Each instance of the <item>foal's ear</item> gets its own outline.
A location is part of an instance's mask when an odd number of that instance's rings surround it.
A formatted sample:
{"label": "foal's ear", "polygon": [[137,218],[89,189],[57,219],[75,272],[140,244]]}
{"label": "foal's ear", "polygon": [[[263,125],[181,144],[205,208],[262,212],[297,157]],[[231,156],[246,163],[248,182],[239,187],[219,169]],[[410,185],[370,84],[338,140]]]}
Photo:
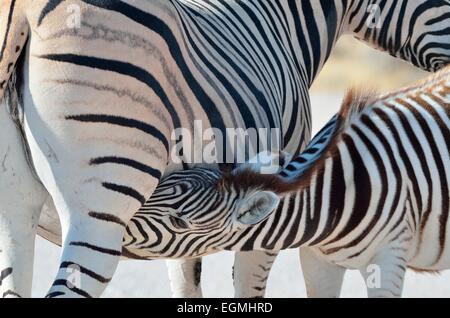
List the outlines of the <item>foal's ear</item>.
{"label": "foal's ear", "polygon": [[242,201],[238,208],[236,217],[236,221],[239,225],[250,226],[255,225],[263,221],[270,216],[273,211],[277,208],[280,202],[280,199],[275,193],[267,191],[259,191],[247,197],[242,199]]}

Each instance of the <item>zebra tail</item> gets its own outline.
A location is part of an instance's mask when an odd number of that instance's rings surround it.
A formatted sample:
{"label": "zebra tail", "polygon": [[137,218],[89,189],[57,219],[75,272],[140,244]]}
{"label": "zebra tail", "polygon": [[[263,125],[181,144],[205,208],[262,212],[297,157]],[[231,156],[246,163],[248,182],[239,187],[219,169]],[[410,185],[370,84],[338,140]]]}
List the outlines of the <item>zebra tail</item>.
{"label": "zebra tail", "polygon": [[17,0],[0,0],[0,54],[0,101],[2,101],[5,95],[5,91],[10,87],[10,81],[16,70],[16,65],[26,44],[30,30],[27,18],[23,8],[25,1]]}

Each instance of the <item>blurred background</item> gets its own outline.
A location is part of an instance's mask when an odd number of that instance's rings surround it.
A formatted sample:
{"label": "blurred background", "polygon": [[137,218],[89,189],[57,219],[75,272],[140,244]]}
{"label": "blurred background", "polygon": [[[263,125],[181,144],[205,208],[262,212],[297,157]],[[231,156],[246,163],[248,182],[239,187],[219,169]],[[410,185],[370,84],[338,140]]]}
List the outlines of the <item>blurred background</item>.
{"label": "blurred background", "polygon": [[[350,37],[343,37],[312,89],[312,103],[314,132],[318,131],[339,108],[343,95],[350,86],[363,85],[375,88],[380,92],[387,92],[411,83],[427,74],[406,63],[369,48]],[[171,297],[170,288],[165,261],[144,262],[140,261],[121,262],[112,282],[103,297]],[[306,293],[297,250],[283,251],[277,259],[268,282],[267,297],[305,297]],[[233,298],[232,270],[233,253],[224,252],[204,258],[202,282],[205,297]],[[51,284],[58,268],[59,248],[39,238],[36,243],[37,252],[33,289],[33,297],[43,297]],[[450,297],[450,272],[444,272],[440,275],[407,273],[404,297]],[[342,297],[366,297],[364,283],[358,272],[349,271],[345,277]]]}

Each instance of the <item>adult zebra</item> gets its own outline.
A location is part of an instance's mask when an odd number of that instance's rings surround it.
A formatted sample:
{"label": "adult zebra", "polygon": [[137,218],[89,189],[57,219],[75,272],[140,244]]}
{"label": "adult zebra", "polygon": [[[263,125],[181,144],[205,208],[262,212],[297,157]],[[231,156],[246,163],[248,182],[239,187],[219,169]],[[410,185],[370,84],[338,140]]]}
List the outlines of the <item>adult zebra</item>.
{"label": "adult zebra", "polygon": [[[328,57],[334,44],[341,34],[349,32],[377,47],[407,60],[425,69],[435,70],[449,61],[447,18],[449,9],[449,1],[379,1],[381,28],[371,21],[372,13],[367,10],[371,2],[367,0],[351,1],[227,1],[121,1],[77,0],[70,3],[70,8],[81,15],[79,29],[76,20],[67,24],[67,7],[62,0],[19,1],[2,1],[2,28],[4,36],[0,62],[2,92],[29,35],[24,79],[25,129],[37,173],[54,200],[63,224],[64,250],[62,260],[75,259],[104,283],[111,277],[119,257],[124,226],[152,193],[162,175],[182,167],[167,162],[171,145],[170,136],[173,129],[183,127],[192,131],[194,119],[202,120],[205,129],[211,127],[224,131],[226,127],[256,128],[261,127],[282,128],[285,150],[297,154],[309,139],[310,123],[308,88]],[[75,295],[66,287],[68,274],[63,265],[51,291],[52,296]],[[97,296],[106,285],[91,277],[86,277],[85,289],[78,294]],[[4,224],[11,224],[11,213],[3,213]],[[32,228],[36,222],[30,219],[28,223]],[[403,29],[404,21],[413,21]]]}

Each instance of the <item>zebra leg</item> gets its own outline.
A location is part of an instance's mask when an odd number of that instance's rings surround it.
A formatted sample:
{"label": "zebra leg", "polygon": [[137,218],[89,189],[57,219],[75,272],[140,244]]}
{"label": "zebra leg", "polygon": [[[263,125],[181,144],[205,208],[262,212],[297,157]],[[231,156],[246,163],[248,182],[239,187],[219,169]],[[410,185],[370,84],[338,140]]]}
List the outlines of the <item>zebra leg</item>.
{"label": "zebra leg", "polygon": [[169,260],[165,263],[167,263],[168,270],[172,293],[174,298],[202,298],[201,279],[202,262],[201,257],[197,259],[183,260]]}
{"label": "zebra leg", "polygon": [[389,248],[382,251],[375,256],[369,265],[360,270],[366,284],[368,296],[370,298],[400,298],[402,294],[407,262],[405,258],[406,252],[403,248],[399,247],[397,248]]}
{"label": "zebra leg", "polygon": [[[65,140],[60,143],[70,145],[73,152],[69,157],[57,145],[48,140],[48,146],[34,140],[29,142],[33,153],[36,157],[36,169],[52,197],[61,220],[63,243],[59,270],[47,297],[99,297],[103,292],[112,278],[122,254],[122,242],[126,225],[134,214],[153,192],[159,182],[158,178],[147,178],[136,171],[125,165],[115,164],[113,160],[108,165],[85,165],[94,160],[88,158],[103,158],[101,154],[90,153],[75,143]],[[52,154],[41,156],[38,149],[56,149]],[[118,149],[110,151],[124,155],[127,159],[133,156]],[[156,162],[155,170],[164,171],[163,162]]]}
{"label": "zebra leg", "polygon": [[[76,298],[81,297],[88,298],[100,296],[113,276],[121,255],[122,226],[111,219],[110,224],[102,224],[100,218],[97,222],[84,217],[75,217],[70,221],[74,224],[69,225],[69,230],[64,240],[60,266],[57,276],[47,296],[48,298],[59,297],[65,297]],[[100,217],[106,220],[106,214],[105,217]]]}
{"label": "zebra leg", "polygon": [[[105,189],[98,188],[89,181],[81,186],[87,186],[76,191],[66,189],[60,199],[57,195],[56,189],[65,189],[65,185],[60,183],[56,188],[52,189],[55,205],[61,218],[63,238],[62,252],[59,270],[52,286],[48,293],[47,297],[51,298],[58,297],[82,298],[100,297],[112,278],[122,254],[122,242],[126,225],[135,212],[140,208],[140,204],[136,204],[134,199],[128,198],[121,189],[120,184],[126,184],[125,180],[116,179],[118,186],[107,185]],[[88,185],[95,186],[94,190]],[[118,189],[115,192],[109,189]],[[120,206],[123,210],[118,210]]]}
{"label": "zebra leg", "polygon": [[[38,175],[52,197],[61,222],[63,243],[59,271],[49,292],[48,297],[100,297],[112,278],[122,253],[122,242],[127,223],[153,193],[167,165],[170,145],[170,134],[173,128],[168,111],[158,108],[157,116],[153,108],[130,99],[128,95],[120,96],[107,89],[96,88],[93,84],[79,85],[74,83],[92,83],[104,87],[108,86],[150,95],[154,104],[160,103],[158,97],[153,95],[151,89],[143,88],[139,80],[121,74],[122,68],[118,66],[109,72],[95,68],[94,62],[88,53],[97,46],[88,41],[76,41],[79,55],[54,55],[54,47],[46,42],[42,42],[40,36],[33,33],[26,56],[24,80],[25,130]],[[65,22],[55,19],[55,28],[66,28]],[[65,57],[71,57],[66,62],[59,59]]]}
{"label": "zebra leg", "polygon": [[340,295],[344,277],[346,270],[345,268],[329,263],[322,259],[311,247],[300,248],[300,259],[306,285],[307,295],[310,298],[338,298]]}
{"label": "zebra leg", "polygon": [[3,102],[0,106],[0,214],[0,297],[30,297],[33,270],[34,242],[41,208],[48,194],[40,183],[35,180],[28,165],[22,143],[22,139],[15,125],[9,116],[6,106]]}
{"label": "zebra leg", "polygon": [[278,253],[271,253],[259,251],[254,251],[250,252],[235,252],[235,261],[233,269],[233,276],[235,292],[235,298],[263,298],[265,295],[266,287],[270,271]]}

